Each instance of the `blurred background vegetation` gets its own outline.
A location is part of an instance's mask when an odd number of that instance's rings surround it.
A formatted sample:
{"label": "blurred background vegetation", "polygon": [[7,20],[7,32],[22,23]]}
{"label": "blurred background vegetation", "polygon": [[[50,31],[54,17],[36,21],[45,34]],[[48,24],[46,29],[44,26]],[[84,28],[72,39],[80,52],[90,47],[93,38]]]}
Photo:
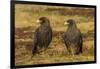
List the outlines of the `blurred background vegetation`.
{"label": "blurred background vegetation", "polygon": [[[40,64],[53,63],[57,63],[74,62],[79,62],[90,61],[94,61],[94,28],[94,15],[95,13],[94,8],[90,8],[74,7],[56,6],[38,5],[20,4],[16,4],[15,9],[15,64],[17,65]],[[53,39],[47,50],[38,54],[33,57],[30,56],[32,56],[31,52],[33,45],[33,37],[35,29],[40,25],[36,23],[36,21],[40,16],[45,16],[49,18],[51,26],[53,30]],[[64,21],[68,19],[74,19],[77,23],[77,28],[81,30],[84,42],[83,43],[83,53],[79,55],[75,55],[74,57],[70,55],[69,56],[66,48],[61,37],[63,32],[65,32],[67,30],[67,26],[64,25]]]}

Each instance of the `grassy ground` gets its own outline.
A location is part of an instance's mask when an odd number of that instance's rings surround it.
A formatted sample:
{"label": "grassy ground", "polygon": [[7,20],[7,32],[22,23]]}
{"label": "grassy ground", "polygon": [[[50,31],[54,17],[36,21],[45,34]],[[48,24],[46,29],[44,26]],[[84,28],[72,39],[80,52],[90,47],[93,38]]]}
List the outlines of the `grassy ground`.
{"label": "grassy ground", "polygon": [[[94,61],[94,18],[93,14],[94,10],[93,9],[89,9],[85,10],[84,8],[84,13],[82,9],[74,8],[66,7],[68,8],[62,7],[58,8],[56,5],[55,7],[49,6],[45,6],[29,5],[21,5],[19,4],[15,6],[15,64],[18,65],[39,64],[54,63],[58,63],[73,62],[90,61]],[[53,31],[53,37],[52,41],[47,50],[40,53],[35,56],[32,57],[31,51],[33,46],[32,45],[34,44],[32,44],[34,40],[33,39],[34,32],[37,27],[39,26],[36,22],[36,20],[41,16],[45,16],[49,18],[50,19],[50,23],[52,27]],[[64,25],[64,20],[69,19],[71,18],[71,19],[75,19],[77,23],[77,27],[81,30],[83,37],[84,42],[83,43],[83,52],[82,54],[73,56],[69,55],[61,37],[62,33],[66,31],[67,27],[67,26]],[[78,10],[78,12],[74,12],[77,10]]]}

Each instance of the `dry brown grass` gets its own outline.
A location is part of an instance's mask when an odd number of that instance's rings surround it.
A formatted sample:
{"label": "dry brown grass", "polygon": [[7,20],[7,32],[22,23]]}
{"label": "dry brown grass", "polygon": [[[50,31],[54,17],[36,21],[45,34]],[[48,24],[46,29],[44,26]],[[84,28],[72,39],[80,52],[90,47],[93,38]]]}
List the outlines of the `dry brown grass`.
{"label": "dry brown grass", "polygon": [[[63,12],[59,12],[59,10],[57,10],[59,14],[55,14],[55,12],[44,11],[49,8],[49,9],[53,8],[50,6],[50,7],[45,6],[44,8],[41,6],[30,5],[24,6],[26,5],[16,5],[15,16],[15,48],[15,64],[18,65],[23,65],[38,64],[55,63],[59,63],[72,62],[89,61],[94,61],[94,29],[94,16],[89,16],[83,15],[82,17],[83,12],[81,15],[78,15],[74,14],[74,10],[73,13],[72,11],[73,15],[65,15],[65,13],[61,14]],[[41,16],[46,16],[50,19],[52,28],[53,30],[53,39],[47,50],[40,53],[32,57],[31,51],[33,46],[32,45],[34,44],[32,44],[34,40],[33,39],[34,32],[37,27],[39,26],[36,22],[36,20]],[[66,48],[61,37],[62,33],[66,31],[67,27],[63,24],[65,19],[69,19],[71,18],[76,20],[78,28],[80,29],[83,35],[84,42],[83,43],[83,53],[79,55],[75,55],[75,56],[68,55]],[[53,11],[55,8],[57,9],[58,7],[53,7],[54,8]],[[67,10],[71,7],[69,7],[65,9],[67,9]],[[84,12],[84,14],[86,13],[87,15],[87,12]],[[64,8],[62,7],[61,7],[59,8]],[[63,9],[59,9],[61,10]],[[40,11],[41,9],[41,13]],[[42,10],[41,8],[42,7]]]}

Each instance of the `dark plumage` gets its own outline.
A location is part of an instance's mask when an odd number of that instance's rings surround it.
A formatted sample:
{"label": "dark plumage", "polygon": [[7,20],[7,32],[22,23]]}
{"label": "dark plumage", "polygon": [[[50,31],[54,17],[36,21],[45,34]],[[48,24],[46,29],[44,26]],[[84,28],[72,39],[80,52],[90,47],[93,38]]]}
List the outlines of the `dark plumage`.
{"label": "dark plumage", "polygon": [[40,23],[40,25],[36,30],[34,34],[34,41],[33,45],[34,45],[32,50],[32,54],[34,54],[38,51],[36,50],[39,50],[42,48],[46,48],[44,49],[48,48],[49,45],[52,39],[52,30],[50,24],[49,19],[45,17],[41,17],[38,19],[38,23]]}
{"label": "dark plumage", "polygon": [[83,45],[82,35],[80,31],[77,27],[75,21],[71,19],[67,20],[65,24],[68,24],[68,28],[66,32],[64,33],[63,38],[64,42],[69,53],[71,53],[73,55],[82,53],[82,43]]}

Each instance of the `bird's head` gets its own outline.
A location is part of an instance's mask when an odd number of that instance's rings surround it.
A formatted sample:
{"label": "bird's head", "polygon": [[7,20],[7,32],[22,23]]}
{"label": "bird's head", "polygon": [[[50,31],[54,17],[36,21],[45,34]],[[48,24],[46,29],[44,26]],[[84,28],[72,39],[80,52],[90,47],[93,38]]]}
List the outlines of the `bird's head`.
{"label": "bird's head", "polygon": [[76,22],[72,19],[68,19],[70,20],[66,20],[64,24],[70,26],[74,25],[75,23]]}
{"label": "bird's head", "polygon": [[42,25],[44,24],[48,24],[49,23],[49,19],[46,17],[41,17],[36,21]]}

